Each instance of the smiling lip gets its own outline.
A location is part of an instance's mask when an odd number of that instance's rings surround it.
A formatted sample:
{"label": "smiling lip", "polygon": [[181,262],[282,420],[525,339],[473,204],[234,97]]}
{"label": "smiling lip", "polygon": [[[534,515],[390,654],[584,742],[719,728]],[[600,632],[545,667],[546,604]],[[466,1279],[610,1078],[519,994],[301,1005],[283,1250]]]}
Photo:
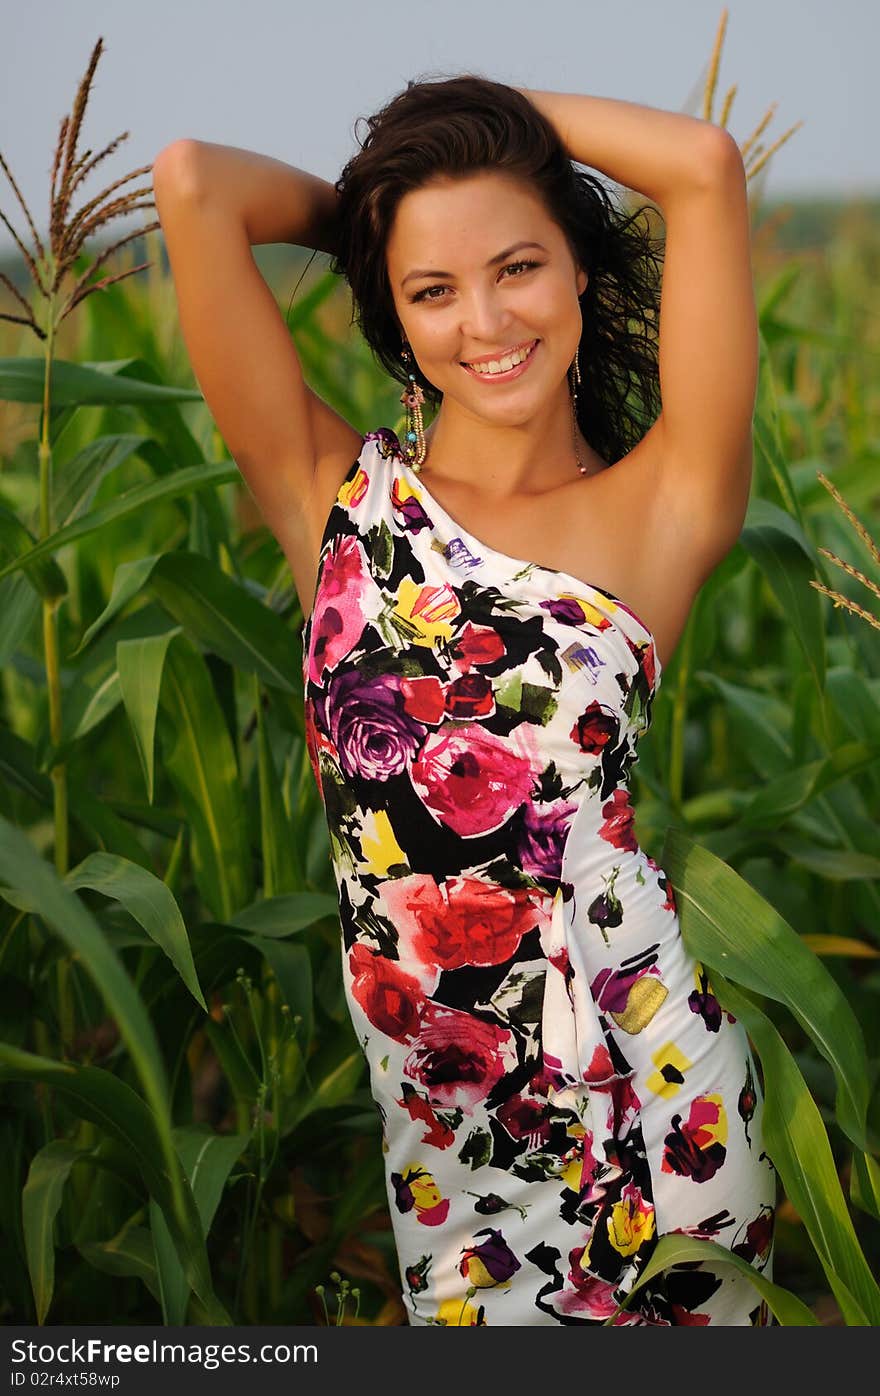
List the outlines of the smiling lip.
{"label": "smiling lip", "polygon": [[[462,367],[474,378],[482,382],[507,382],[521,375],[528,368],[535,356],[536,351],[540,344],[540,340],[534,340],[531,351],[524,360],[507,371],[495,373],[482,373],[470,367],[470,363],[462,363]],[[491,362],[492,358],[482,359],[473,362]],[[497,358],[504,358],[503,354]],[[515,349],[523,347],[519,345]]]}

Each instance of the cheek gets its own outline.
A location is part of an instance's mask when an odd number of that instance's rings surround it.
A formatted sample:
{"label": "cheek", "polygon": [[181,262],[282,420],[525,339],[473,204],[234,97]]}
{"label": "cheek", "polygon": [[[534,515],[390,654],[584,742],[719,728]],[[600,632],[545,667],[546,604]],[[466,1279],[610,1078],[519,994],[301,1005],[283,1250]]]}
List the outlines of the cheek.
{"label": "cheek", "polygon": [[447,358],[454,353],[459,340],[458,331],[452,319],[439,313],[425,315],[413,329],[413,334],[409,337],[414,347],[420,348],[422,356],[429,358]]}
{"label": "cheek", "polygon": [[528,308],[535,321],[549,325],[563,325],[570,321],[576,321],[580,313],[579,303],[571,285],[560,280],[548,282],[530,298]]}

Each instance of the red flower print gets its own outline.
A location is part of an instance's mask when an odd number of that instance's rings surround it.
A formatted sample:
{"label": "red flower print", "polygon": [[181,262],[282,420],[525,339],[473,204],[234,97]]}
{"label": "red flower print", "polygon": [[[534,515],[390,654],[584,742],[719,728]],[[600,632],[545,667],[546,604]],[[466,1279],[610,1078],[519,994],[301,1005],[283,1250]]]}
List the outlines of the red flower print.
{"label": "red flower print", "polygon": [[637,1119],[641,1106],[641,1102],[635,1091],[631,1077],[614,1076],[606,1083],[594,1086],[594,1090],[607,1094],[608,1102],[606,1121],[607,1138],[606,1147],[610,1146],[611,1140],[618,1141],[624,1138]]}
{"label": "red flower print", "polygon": [[537,889],[505,887],[468,876],[450,877],[439,887],[433,877],[420,876],[392,879],[382,885],[383,899],[398,930],[398,946],[404,959],[411,959],[427,967],[454,970],[466,965],[495,965],[504,963],[515,953],[524,934],[547,923],[551,914],[549,895]]}
{"label": "red flower print", "polygon": [[706,1095],[697,1098],[692,1102],[687,1122],[683,1126],[681,1114],[672,1116],[672,1131],[665,1137],[661,1171],[691,1178],[696,1182],[704,1182],[713,1177],[725,1160],[727,1129],[726,1113],[720,1095]]}
{"label": "red flower print", "polygon": [[443,1198],[432,1173],[416,1164],[409,1166],[404,1173],[391,1172],[390,1179],[395,1195],[395,1206],[400,1213],[415,1211],[417,1219],[422,1225],[439,1226],[446,1220],[450,1204],[448,1198]]}
{"label": "red flower print", "polygon": [[532,1148],[548,1142],[551,1131],[551,1124],[549,1118],[550,1107],[547,1101],[514,1094],[501,1104],[496,1111],[496,1119],[515,1140],[527,1140]]}
{"label": "red flower print", "polygon": [[769,1255],[775,1228],[775,1212],[771,1206],[765,1204],[754,1219],[750,1220],[738,1234],[731,1248],[732,1252],[751,1263],[758,1259],[761,1269],[765,1266]]}
{"label": "red flower print", "polygon": [[623,785],[614,790],[612,797],[602,807],[604,822],[600,827],[599,833],[612,847],[632,852],[638,851],[638,844],[633,831],[634,811],[629,801],[630,790]]}
{"label": "red flower print", "polygon": [[427,1088],[429,1101],[448,1107],[460,1106],[469,1112],[487,1096],[506,1070],[505,1052],[512,1040],[512,1033],[464,1012],[428,1002],[422,1015],[419,1037],[403,1064],[405,1074]]}
{"label": "red flower print", "polygon": [[419,722],[431,725],[437,724],[445,716],[445,697],[443,685],[435,675],[422,677],[403,677],[400,682],[400,692],[404,701],[404,711]]}
{"label": "red flower print", "polygon": [[494,692],[490,680],[483,675],[477,674],[466,674],[450,683],[446,691],[446,706],[449,716],[459,720],[482,718],[492,715],[495,710]]}
{"label": "red flower print", "polygon": [[583,1080],[589,1084],[600,1084],[608,1081],[615,1071],[608,1048],[603,1044],[597,1044],[594,1049],[589,1066],[583,1070]]}
{"label": "red flower print", "polygon": [[464,673],[468,673],[473,665],[494,663],[503,656],[505,652],[502,638],[498,632],[486,627],[477,627],[469,620],[455,639],[453,653],[459,667]]}
{"label": "red flower print", "polygon": [[354,944],[349,953],[349,968],[353,977],[352,994],[370,1021],[378,1030],[399,1042],[410,1042],[419,1031],[420,1014],[424,1004],[422,989],[417,979],[401,970],[396,963],[371,951],[363,944]]}
{"label": "red flower print", "polygon": [[304,697],[304,727],[307,752],[319,794],[323,802],[324,796],[320,772],[318,752],[318,734],[314,717],[314,702],[306,690]]}
{"label": "red flower print", "polygon": [[555,1298],[555,1307],[561,1312],[568,1314],[579,1314],[591,1319],[605,1319],[610,1317],[617,1307],[617,1302],[614,1297],[615,1286],[611,1282],[601,1279],[582,1268],[581,1261],[588,1246],[581,1246],[573,1249],[569,1255],[570,1267],[567,1278],[569,1287]]}
{"label": "red flower print", "polygon": [[412,1121],[423,1121],[428,1127],[420,1141],[441,1149],[447,1148],[455,1142],[455,1135],[452,1129],[438,1118],[427,1099],[423,1096],[408,1082],[403,1082],[403,1097],[396,1102],[406,1109]]}
{"label": "red flower print", "polygon": [[619,717],[602,706],[599,702],[592,701],[576,722],[569,734],[572,740],[586,753],[600,757],[606,746],[617,743],[620,729]]}

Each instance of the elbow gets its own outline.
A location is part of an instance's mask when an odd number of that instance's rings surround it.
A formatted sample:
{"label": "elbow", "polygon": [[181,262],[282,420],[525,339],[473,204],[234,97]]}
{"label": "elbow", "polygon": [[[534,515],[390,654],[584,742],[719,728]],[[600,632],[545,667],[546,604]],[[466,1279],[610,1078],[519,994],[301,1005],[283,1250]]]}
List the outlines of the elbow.
{"label": "elbow", "polygon": [[706,121],[703,144],[700,154],[700,166],[703,177],[710,183],[716,183],[720,179],[733,178],[744,182],[745,176],[744,160],[737,141],[725,128]]}
{"label": "elbow", "polygon": [[151,169],[154,191],[160,183],[165,187],[173,185],[177,189],[185,189],[193,187],[195,179],[196,162],[199,142],[190,138],[180,138],[161,149],[153,161]]}

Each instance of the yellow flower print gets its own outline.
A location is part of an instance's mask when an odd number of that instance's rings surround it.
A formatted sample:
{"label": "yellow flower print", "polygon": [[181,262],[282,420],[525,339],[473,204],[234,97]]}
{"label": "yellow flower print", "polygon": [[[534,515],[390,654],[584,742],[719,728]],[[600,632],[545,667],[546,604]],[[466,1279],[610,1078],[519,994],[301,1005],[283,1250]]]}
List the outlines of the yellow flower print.
{"label": "yellow flower print", "polygon": [[728,1137],[727,1115],[721,1093],[699,1096],[690,1109],[692,1120],[699,1107],[700,1111],[699,1125],[700,1129],[699,1145],[702,1149],[713,1143],[726,1146]]}
{"label": "yellow flower print", "polygon": [[563,1156],[564,1167],[560,1169],[558,1175],[567,1186],[576,1192],[580,1190],[583,1171],[583,1144],[586,1131],[583,1125],[578,1122],[569,1125],[566,1131],[567,1135],[575,1141]]}
{"label": "yellow flower print", "polygon": [[613,612],[616,607],[611,598],[602,598],[607,610],[600,610],[583,597],[573,592],[561,592],[558,599],[573,600],[581,608],[588,623],[592,625],[599,626],[608,619],[607,611]]}
{"label": "yellow flower print", "polygon": [[410,1170],[418,1176],[413,1177],[410,1186],[415,1206],[418,1211],[429,1210],[441,1202],[441,1193],[432,1175],[425,1170],[413,1165]]}
{"label": "yellow flower print", "polygon": [[369,477],[364,468],[360,467],[351,481],[345,482],[340,489],[338,498],[345,508],[351,508],[357,505],[365,494],[369,484]]}
{"label": "yellow flower print", "polygon": [[673,1097],[679,1090],[684,1079],[684,1074],[693,1064],[673,1042],[668,1041],[651,1056],[658,1069],[647,1079],[647,1086],[655,1094],[668,1099]]}
{"label": "yellow flower print", "polygon": [[633,983],[629,991],[625,1008],[622,1012],[611,1012],[610,1016],[627,1034],[634,1035],[642,1031],[650,1022],[665,1000],[668,994],[667,988],[658,977],[650,974],[645,974]]}
{"label": "yellow flower print", "polygon": [[399,586],[392,615],[407,635],[411,644],[432,647],[439,639],[450,641],[452,634],[450,621],[460,614],[460,604],[452,587],[447,584],[433,585],[415,582],[410,578],[404,578]]}
{"label": "yellow flower print", "polygon": [[406,863],[406,856],[396,840],[390,820],[385,810],[369,811],[364,821],[361,843],[364,856],[360,866],[361,870],[382,877],[387,877],[391,866]]}
{"label": "yellow flower print", "polygon": [[645,1239],[650,1238],[654,1231],[655,1220],[653,1207],[645,1202],[638,1187],[634,1186],[625,1189],[622,1197],[612,1208],[607,1224],[610,1243],[619,1254],[626,1256],[634,1254],[640,1247]]}
{"label": "yellow flower print", "polygon": [[480,1309],[461,1297],[443,1301],[438,1308],[435,1321],[445,1326],[483,1326],[485,1319],[481,1320]]}

